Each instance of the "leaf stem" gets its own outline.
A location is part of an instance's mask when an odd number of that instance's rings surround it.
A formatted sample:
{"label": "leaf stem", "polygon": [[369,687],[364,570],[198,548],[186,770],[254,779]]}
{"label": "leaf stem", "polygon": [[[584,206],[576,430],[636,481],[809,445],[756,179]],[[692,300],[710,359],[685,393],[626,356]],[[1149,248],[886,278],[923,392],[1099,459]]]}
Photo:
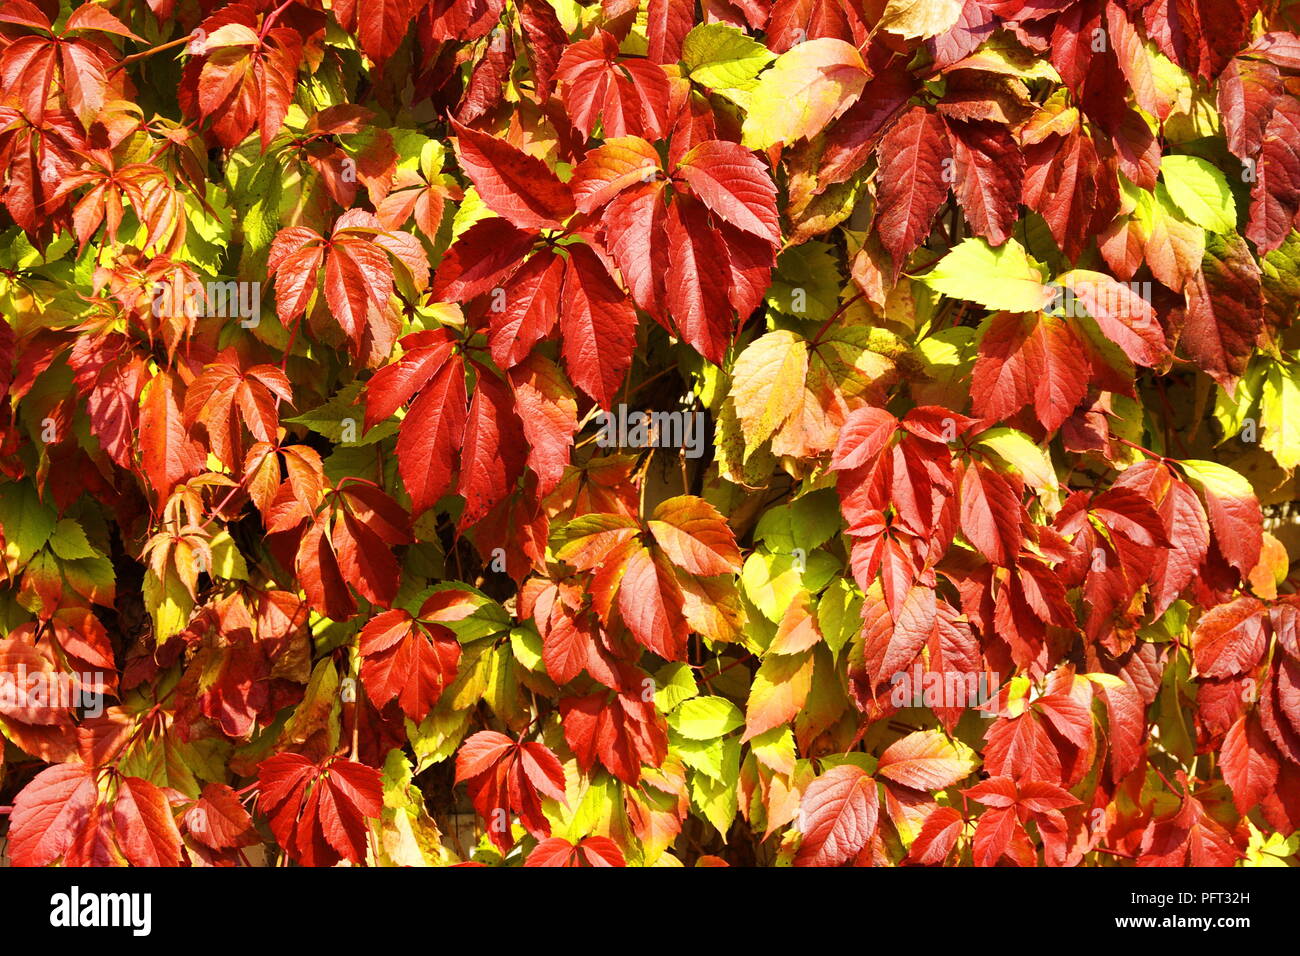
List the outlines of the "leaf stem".
{"label": "leaf stem", "polygon": [[1167,458],[1139,444],[1135,443],[1117,435],[1112,435],[1111,437],[1122,444],[1141,452],[1159,461],[1163,461]]}
{"label": "leaf stem", "polygon": [[822,337],[829,328],[832,323],[844,313],[844,311],[858,300],[865,295],[859,290],[858,292],[839,306],[828,318],[819,329],[814,338],[810,341],[809,346],[814,347],[819,343]]}
{"label": "leaf stem", "polygon": [[140,60],[183,44],[191,43],[193,37],[188,34],[184,36],[146,50],[129,55],[120,60],[108,71],[110,75],[119,71],[131,63]]}
{"label": "leaf stem", "polygon": [[269,31],[271,26],[283,11],[291,5],[296,0],[284,0],[286,1],[270,13],[263,22],[259,31],[259,37],[264,37]]}

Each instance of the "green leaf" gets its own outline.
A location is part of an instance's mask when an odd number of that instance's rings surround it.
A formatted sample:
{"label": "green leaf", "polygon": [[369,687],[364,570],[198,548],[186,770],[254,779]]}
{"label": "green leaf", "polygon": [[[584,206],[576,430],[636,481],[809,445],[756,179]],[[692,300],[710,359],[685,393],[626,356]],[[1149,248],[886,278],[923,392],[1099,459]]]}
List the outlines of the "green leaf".
{"label": "green leaf", "polygon": [[100,552],[91,545],[82,526],[72,519],[65,518],[58,521],[48,541],[49,547],[57,557],[63,560],[75,560],[103,556]]}
{"label": "green leaf", "polygon": [[153,621],[155,643],[160,645],[185,628],[194,605],[194,600],[172,568],[168,567],[164,573],[164,579],[160,580],[151,568],[146,569],[142,587],[145,606]]}
{"label": "green leaf", "polygon": [[30,482],[10,482],[0,485],[0,532],[4,537],[5,560],[11,571],[23,568],[47,542],[56,527],[56,513],[41,501],[35,488]]}
{"label": "green leaf", "polygon": [[787,724],[772,729],[750,739],[750,748],[757,760],[776,772],[789,773],[794,767],[796,760],[796,748],[793,732]]}
{"label": "green leaf", "polygon": [[214,576],[227,580],[249,580],[249,573],[245,560],[229,533],[223,530],[213,535],[210,541],[210,546],[213,564],[211,572]]}
{"label": "green leaf", "polygon": [[1049,455],[1044,448],[1036,444],[1024,433],[1007,427],[999,426],[987,430],[980,434],[975,444],[992,452],[1007,465],[1025,479],[1027,483],[1044,495],[1045,500],[1055,501],[1058,489],[1058,480]]}
{"label": "green leaf", "polygon": [[778,623],[799,589],[805,589],[813,593],[820,591],[841,569],[839,561],[825,551],[816,550],[804,555],[793,553],[770,553],[760,550],[751,554],[742,569],[741,581],[746,595],[765,617]]}
{"label": "green leaf", "polygon": [[232,228],[232,214],[225,189],[215,183],[207,183],[206,188],[207,209],[200,203],[197,196],[189,190],[182,191],[187,227],[183,251],[177,258],[193,263],[206,272],[215,275],[221,274]]}
{"label": "green leaf", "polygon": [[1230,467],[1208,460],[1187,459],[1178,461],[1178,465],[1183,469],[1189,482],[1212,493],[1217,497],[1242,500],[1254,498],[1254,490],[1248,479]]}
{"label": "green leaf", "polygon": [[593,832],[605,832],[609,823],[622,815],[624,803],[620,783],[608,774],[600,773],[595,776],[586,789],[565,830],[555,834],[574,842]]}
{"label": "green leaf", "polygon": [[408,719],[404,720],[406,732],[416,758],[416,773],[420,772],[451,757],[458,748],[468,729],[471,712],[467,709],[444,708],[439,706],[429,713],[420,724],[416,725]]}
{"label": "green leaf", "polygon": [[691,666],[683,661],[667,664],[655,674],[655,705],[663,713],[670,713],[681,703],[698,695],[699,691]]}
{"label": "green leaf", "polygon": [[754,40],[735,27],[725,23],[698,24],[683,38],[682,59],[691,80],[724,96],[743,107],[748,106],[748,94],[757,84],[758,74],[777,57],[762,44]]}
{"label": "green leaf", "polygon": [[799,406],[808,367],[807,346],[803,339],[788,330],[777,330],[763,335],[749,345],[736,359],[732,381],[731,396],[742,430],[747,453],[763,444]]}
{"label": "green leaf", "polygon": [[739,777],[739,765],[740,747],[736,740],[723,741],[721,780],[698,772],[691,775],[690,788],[692,803],[702,816],[710,822],[724,838],[730,829],[738,810],[737,785]]}
{"label": "green leaf", "polygon": [[669,742],[672,753],[676,754],[687,767],[720,782],[724,781],[724,761],[726,744],[736,745],[734,739],[715,738],[708,740],[693,740],[669,731]]}
{"label": "green leaf", "polygon": [[341,731],[340,719],[342,704],[341,683],[338,672],[331,657],[318,661],[311,674],[302,698],[285,723],[277,741],[277,748],[291,748],[300,745],[322,733],[323,745],[332,751],[337,747]]}
{"label": "green leaf", "polygon": [[784,251],[778,257],[776,267],[764,299],[771,309],[798,319],[820,322],[827,320],[840,305],[840,291],[843,284],[837,252],[830,244],[818,241],[809,241]]}
{"label": "green leaf", "polygon": [[1171,199],[1192,222],[1210,231],[1224,233],[1233,231],[1236,227],[1237,215],[1234,198],[1223,172],[1206,160],[1196,156],[1180,155],[1167,155],[1161,159],[1161,176]]}
{"label": "green leaf", "polygon": [[724,698],[713,696],[704,696],[686,700],[667,718],[670,728],[682,736],[694,740],[710,740],[729,733],[742,725],[744,721],[743,715],[736,705]]}
{"label": "green leaf", "polygon": [[513,618],[500,604],[470,585],[460,582],[443,582],[419,591],[398,605],[414,616],[418,614],[421,607],[433,594],[449,590],[464,592],[473,607],[472,611],[460,619],[440,622],[451,630],[463,645],[509,632],[513,625]]}
{"label": "green leaf", "polygon": [[230,203],[242,230],[243,255],[252,261],[259,260],[269,247],[281,225],[280,207],[283,194],[284,172],[274,152],[262,153],[259,141],[251,137],[230,154],[225,166],[226,177],[230,188]]}
{"label": "green leaf", "polygon": [[362,424],[364,417],[364,407],[355,403],[362,390],[362,382],[353,382],[341,389],[325,403],[300,415],[284,418],[283,422],[303,425],[324,436],[334,443],[361,446],[370,445],[396,434],[401,426],[399,421],[391,420],[378,423],[362,435]]}
{"label": "green leaf", "polygon": [[880,29],[911,39],[932,37],[945,32],[956,24],[962,12],[963,6],[962,0],[887,0],[878,25]]}
{"label": "green leaf", "polygon": [[841,515],[838,496],[832,489],[820,489],[804,495],[787,504],[769,508],[761,517],[754,531],[755,540],[764,542],[771,551],[793,553],[797,548],[809,553],[827,541],[841,528]]}
{"label": "green leaf", "polygon": [[952,298],[969,300],[990,309],[1021,313],[1040,311],[1051,299],[1053,292],[1044,285],[1046,277],[1042,266],[1028,255],[1023,247],[1013,238],[998,248],[992,247],[985,239],[973,237],[964,240],[949,251],[921,281],[934,290]]}
{"label": "green leaf", "polygon": [[1300,464],[1300,379],[1296,378],[1296,365],[1271,363],[1263,387],[1261,401],[1261,446],[1274,457],[1280,467],[1290,471]]}
{"label": "green leaf", "polygon": [[533,672],[543,672],[544,664],[542,655],[543,647],[543,641],[539,634],[530,627],[516,627],[511,630],[510,638],[512,650],[517,661],[527,670]]}
{"label": "green leaf", "polygon": [[850,582],[838,576],[828,586],[817,602],[816,613],[818,626],[828,647],[837,657],[841,648],[862,629],[861,615],[862,599]]}

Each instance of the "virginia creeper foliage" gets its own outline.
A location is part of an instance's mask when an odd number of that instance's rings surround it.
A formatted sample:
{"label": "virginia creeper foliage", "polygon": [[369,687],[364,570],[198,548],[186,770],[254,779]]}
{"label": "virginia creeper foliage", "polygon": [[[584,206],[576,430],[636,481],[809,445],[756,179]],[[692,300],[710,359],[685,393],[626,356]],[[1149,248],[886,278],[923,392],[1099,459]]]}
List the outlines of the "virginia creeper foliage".
{"label": "virginia creeper foliage", "polygon": [[1300,444],[1300,8],[1286,0],[6,0],[0,11],[0,691],[0,825],[14,865],[1270,865],[1300,862],[1300,605],[1288,556],[1300,543],[1289,513]]}

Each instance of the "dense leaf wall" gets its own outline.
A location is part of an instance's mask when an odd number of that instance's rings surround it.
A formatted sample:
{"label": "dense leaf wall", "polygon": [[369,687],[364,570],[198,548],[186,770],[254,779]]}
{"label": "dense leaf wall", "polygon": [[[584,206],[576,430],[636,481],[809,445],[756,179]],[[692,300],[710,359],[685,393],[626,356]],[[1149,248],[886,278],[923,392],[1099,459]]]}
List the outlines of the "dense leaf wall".
{"label": "dense leaf wall", "polygon": [[112,0],[5,0],[0,7],[0,616],[0,802],[10,860],[21,865],[451,864],[562,865],[1294,865],[1300,819],[1300,613],[1287,550],[1300,547],[1286,508],[1299,455],[1300,10],[1285,0]]}

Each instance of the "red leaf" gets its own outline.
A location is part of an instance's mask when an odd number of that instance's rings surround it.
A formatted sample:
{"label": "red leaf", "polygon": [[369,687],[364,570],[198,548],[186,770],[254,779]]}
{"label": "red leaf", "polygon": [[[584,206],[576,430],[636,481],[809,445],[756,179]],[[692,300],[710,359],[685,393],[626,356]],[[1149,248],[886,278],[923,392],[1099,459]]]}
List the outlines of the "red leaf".
{"label": "red leaf", "polygon": [[375,706],[381,708],[396,697],[407,718],[418,724],[422,721],[455,677],[460,656],[460,645],[450,630],[422,617],[414,619],[404,610],[392,610],[377,615],[368,622],[360,633],[361,677]]}
{"label": "red leaf", "polygon": [[261,34],[256,11],[251,4],[229,4],[201,23],[204,39],[199,46],[203,54],[189,60],[181,87],[183,104],[188,100],[187,111],[212,120],[212,133],[227,150],[236,147],[255,126],[259,129],[262,148],[266,149],[280,129],[291,102],[303,51],[303,40],[297,30],[281,25]]}
{"label": "red leaf", "polygon": [[1232,791],[1234,802],[1240,814],[1246,814],[1272,792],[1277,782],[1279,769],[1274,749],[1256,719],[1245,716],[1238,720],[1228,732],[1220,749],[1220,764],[1225,782]]}
{"label": "red leaf", "polygon": [[1021,547],[1020,518],[1022,508],[1020,495],[1014,484],[1008,479],[985,467],[973,464],[964,469],[959,492],[961,523],[962,532],[992,564],[1004,566],[1011,564]]}
{"label": "red leaf", "polygon": [[1192,275],[1185,287],[1186,309],[1179,345],[1188,357],[1228,391],[1233,391],[1237,380],[1244,372],[1263,324],[1259,268],[1242,238],[1207,233],[1205,253],[1200,271]]}
{"label": "red leaf", "polygon": [[466,782],[475,808],[487,823],[490,838],[503,851],[508,850],[514,843],[508,820],[511,809],[518,814],[520,821],[529,832],[540,838],[550,836],[550,826],[541,809],[541,795],[565,803],[565,778],[562,765],[551,750],[539,742],[517,743],[496,731],[480,731],[466,740],[458,751],[456,765],[456,783]]}
{"label": "red leaf", "polygon": [[895,63],[869,80],[860,97],[826,132],[818,181],[829,184],[844,182],[865,165],[884,132],[906,107],[908,101],[916,90],[916,81],[910,72]]}
{"label": "red leaf", "polygon": [[1277,100],[1264,132],[1261,151],[1255,168],[1256,178],[1251,190],[1252,198],[1245,235],[1255,243],[1261,256],[1279,247],[1292,230],[1300,210],[1300,103],[1290,96],[1281,96]]}
{"label": "red leaf", "polygon": [[453,354],[453,341],[444,329],[412,333],[400,340],[404,351],[399,361],[377,370],[366,385],[366,396],[364,426],[368,430],[378,423],[385,420],[426,386],[444,367]]}
{"label": "red leaf", "polygon": [[562,838],[550,838],[540,841],[524,863],[525,867],[626,867],[622,852],[610,838],[598,836],[587,836],[575,845]]}
{"label": "red leaf", "polygon": [[556,72],[562,88],[561,96],[575,127],[588,138],[599,120],[607,137],[639,136],[652,140],[660,139],[666,130],[670,84],[662,66],[644,59],[618,58],[619,41],[611,34],[597,29],[594,36],[571,44],[562,56]]}
{"label": "red leaf", "polygon": [[91,768],[74,763],[53,765],[43,770],[20,791],[15,800],[8,833],[8,850],[14,866],[47,866],[61,858],[70,865],[86,862],[83,852],[92,841],[90,832],[100,824],[96,810],[98,798],[95,773]]}
{"label": "red leaf", "polygon": [[1242,160],[1253,159],[1259,153],[1274,106],[1281,96],[1283,89],[1280,74],[1274,65],[1265,61],[1237,58],[1232,61],[1219,78],[1217,85],[1217,104],[1222,120],[1229,150]]}
{"label": "red leaf", "polygon": [[647,15],[648,58],[654,63],[675,64],[681,58],[682,42],[694,23],[695,5],[693,0],[648,0]]}
{"label": "red leaf", "polygon": [[204,460],[202,446],[188,435],[185,429],[180,402],[176,393],[178,384],[172,372],[160,370],[147,385],[140,413],[140,427],[141,467],[160,499],[166,499],[176,485],[203,470]]}
{"label": "red leaf", "polygon": [[837,866],[856,856],[868,843],[875,832],[878,818],[878,796],[875,781],[857,766],[847,764],[832,768],[812,782],[805,791],[801,799],[797,827],[803,835],[794,863],[798,866]]}
{"label": "red leaf", "polygon": [[626,297],[613,282],[601,261],[588,246],[576,244],[568,247],[569,259],[564,278],[560,327],[563,337],[562,351],[567,369],[574,384],[608,410],[630,364],[635,344],[636,314]]}
{"label": "red leaf", "polygon": [[277,842],[291,856],[306,866],[333,866],[343,858],[359,864],[366,856],[368,819],[378,818],[383,808],[381,775],[378,770],[334,756],[317,765],[296,753],[280,753],[262,761],[258,769],[260,801]]}
{"label": "red leaf", "polygon": [[251,817],[231,788],[223,784],[210,783],[204,786],[200,799],[187,811],[184,820],[188,834],[200,843],[212,850],[219,851],[254,845],[259,841]]}
{"label": "red leaf", "polygon": [[1210,542],[1209,526],[1205,511],[1194,490],[1179,478],[1170,467],[1160,462],[1146,460],[1126,469],[1115,482],[1114,487],[1134,488],[1154,504],[1162,520],[1165,539],[1170,542],[1170,548],[1158,550],[1152,558],[1149,580],[1153,586],[1154,614],[1161,615],[1193,580],[1206,557]]}
{"label": "red leaf", "polygon": [[762,163],[748,150],[738,144],[724,141],[708,141],[696,145],[680,159],[673,173],[674,179],[686,182],[703,203],[719,218],[774,245],[780,245],[781,233],[776,204],[776,187]]}
{"label": "red leaf", "polygon": [[522,362],[534,346],[550,334],[557,320],[565,265],[564,260],[548,249],[532,256],[511,277],[505,290],[504,307],[497,311],[494,305],[490,318],[489,345],[493,359],[502,369],[508,369]]}
{"label": "red leaf", "polygon": [[333,8],[336,17],[343,28],[357,34],[361,48],[369,59],[381,64],[395,53],[420,6],[410,0],[341,0]]}
{"label": "red leaf", "polygon": [[605,691],[599,691],[582,698],[563,698],[560,702],[565,737],[584,773],[589,773],[597,760],[615,776],[630,786],[636,786],[644,765],[659,767],[667,752],[667,731],[653,704],[640,701],[641,685],[637,680],[631,693],[617,693],[612,699]]}
{"label": "red leaf", "polygon": [[386,306],[393,279],[391,266],[385,251],[366,238],[343,234],[336,228],[326,260],[324,294],[331,313],[359,353],[370,309],[381,309]]}
{"label": "red leaf", "polygon": [[569,462],[575,433],[578,429],[577,404],[573,390],[557,366],[544,356],[534,353],[508,372],[508,376],[514,391],[515,406],[528,445],[527,464],[538,476],[538,495],[547,496],[559,483]]}
{"label": "red leaf", "polygon": [[[450,247],[439,265],[431,290],[433,296],[444,301],[467,302],[496,287],[503,288],[532,248],[536,237],[536,232],[519,229],[505,218],[491,217],[472,224]],[[512,301],[519,301],[524,292],[516,286],[514,299],[507,297],[507,305]]]}
{"label": "red leaf", "polygon": [[707,576],[741,572],[741,561],[735,538],[724,517],[708,501],[692,496],[679,496],[664,501],[657,506],[647,526],[659,546],[674,564],[692,574]]}
{"label": "red leaf", "polygon": [[119,846],[126,858],[132,865],[146,867],[179,866],[181,838],[166,796],[160,789],[147,781],[133,777],[123,777],[120,782],[112,816]]}
{"label": "red leaf", "polygon": [[963,829],[964,822],[959,812],[951,807],[939,807],[927,817],[920,831],[915,838],[908,852],[907,862],[922,865],[932,865],[944,862],[952,850]]}
{"label": "red leaf", "polygon": [[1152,305],[1128,287],[1101,273],[1074,270],[1056,279],[1097,323],[1103,334],[1119,346],[1135,364],[1157,367],[1169,356],[1165,337]]}
{"label": "red leaf", "polygon": [[880,757],[877,769],[878,775],[915,790],[939,790],[952,786],[968,775],[972,769],[972,763],[962,758],[960,753],[939,731],[916,731],[891,744]]}
{"label": "red leaf", "polygon": [[396,450],[403,484],[412,501],[412,513],[417,516],[434,506],[451,484],[454,460],[464,438],[467,416],[467,401],[463,363],[459,356],[453,355],[437,371],[412,404],[400,429]]}
{"label": "red leaf", "polygon": [[589,151],[583,160],[575,169],[570,183],[577,207],[582,212],[590,214],[638,184],[647,184],[658,176],[661,160],[652,145],[643,139],[630,136],[608,139],[600,146]]}
{"label": "red leaf", "polygon": [[528,41],[527,46],[531,58],[538,96],[543,103],[549,98],[553,89],[555,72],[568,37],[554,9],[547,0],[525,0],[517,7],[520,24]]}
{"label": "red leaf", "polygon": [[1075,127],[1068,135],[1053,134],[1026,148],[1026,175],[1022,201],[1029,208],[1040,213],[1047,222],[1053,238],[1069,260],[1077,260],[1090,236],[1102,230],[1112,219],[1119,203],[1118,189],[1114,177],[1101,163],[1092,140]]}
{"label": "red leaf", "polygon": [[1004,419],[1032,401],[1038,419],[1049,432],[1060,427],[1086,395],[1090,372],[1086,349],[1066,322],[1051,317],[998,313],[987,321],[971,379],[972,406],[976,413],[989,418]]}
{"label": "red leaf", "polygon": [[622,618],[638,642],[666,660],[684,660],[688,633],[682,613],[683,599],[678,585],[669,568],[646,548],[639,547],[629,555],[618,592],[618,605]]}
{"label": "red leaf", "polygon": [[487,368],[476,364],[477,378],[464,430],[457,493],[466,498],[466,505],[458,524],[461,529],[477,522],[510,493],[523,470],[526,452],[523,431],[515,414],[510,389]]}
{"label": "red leaf", "polygon": [[1232,602],[1213,608],[1200,619],[1192,636],[1192,651],[1198,672],[1206,677],[1229,677],[1245,672],[1254,666],[1263,654],[1267,644],[1266,621],[1263,604],[1251,596],[1243,596]]}
{"label": "red leaf", "polygon": [[1024,171],[1024,155],[1005,126],[990,122],[961,122],[949,119],[947,124],[956,176],[955,194],[972,229],[995,246],[1005,242],[1018,218]]}
{"label": "red leaf", "polygon": [[725,283],[718,280],[717,265],[727,259],[727,247],[718,231],[710,224],[703,206],[680,196],[668,209],[667,238],[669,250],[666,297],[666,307],[683,339],[710,362],[721,365],[733,337],[733,314]]}
{"label": "red leaf", "polygon": [[668,315],[666,285],[670,256],[667,226],[668,209],[664,201],[664,182],[654,182],[627,189],[610,202],[602,215],[602,233],[605,244],[616,264],[635,303],[667,326]]}
{"label": "red leaf", "polygon": [[525,153],[506,141],[467,127],[452,119],[451,124],[456,133],[460,162],[486,205],[518,227],[529,229],[557,227],[574,211],[572,194],[543,161]]}
{"label": "red leaf", "polygon": [[949,183],[944,178],[945,165],[952,162],[952,150],[942,118],[924,107],[916,106],[903,115],[881,141],[878,152],[880,163],[876,226],[882,243],[893,259],[896,267],[900,267],[904,259],[930,231],[930,225],[948,193]]}

